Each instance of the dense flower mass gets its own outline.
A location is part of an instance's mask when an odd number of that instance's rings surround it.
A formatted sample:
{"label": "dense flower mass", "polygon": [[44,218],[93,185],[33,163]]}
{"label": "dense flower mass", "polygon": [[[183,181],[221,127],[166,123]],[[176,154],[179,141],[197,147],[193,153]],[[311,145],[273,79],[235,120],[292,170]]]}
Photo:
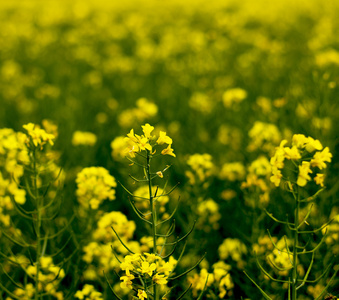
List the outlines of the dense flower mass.
{"label": "dense flower mass", "polygon": [[113,200],[115,199],[115,191],[114,189],[117,185],[114,177],[110,175],[106,169],[102,167],[88,167],[90,168],[85,168],[79,173],[78,173],[76,181],[77,185],[77,189],[76,193],[78,201],[84,208],[98,209],[99,205],[106,199]]}
{"label": "dense flower mass", "polygon": [[[338,132],[337,128],[339,88],[339,1],[251,0],[192,0],[148,1],[66,0],[49,1],[26,0],[22,1],[0,1],[0,122],[4,128],[0,130],[0,300],[115,299],[109,285],[122,300],[225,299],[263,299],[262,290],[272,299],[312,300],[326,298],[327,291],[338,297],[336,263],[328,265],[339,252]],[[178,265],[170,277],[158,270],[159,256],[178,259]],[[122,270],[119,264],[135,257],[131,253],[141,253],[133,263],[133,270]],[[296,265],[304,270],[305,276],[292,270]],[[156,253],[156,259],[152,260],[145,253]]]}
{"label": "dense flower mass", "polygon": [[81,300],[102,300],[104,299],[101,293],[95,290],[95,288],[93,285],[85,284],[82,290],[78,290],[75,294],[74,297]]}
{"label": "dense flower mass", "polygon": [[5,211],[12,210],[13,205],[9,197],[13,196],[15,201],[20,204],[24,204],[26,201],[26,191],[20,187],[19,182],[24,173],[24,165],[28,163],[29,160],[28,151],[25,143],[26,135],[20,132],[15,132],[13,129],[0,129],[0,214],[0,223],[9,224],[9,216],[6,215]]}
{"label": "dense flower mass", "polygon": [[125,150],[131,157],[135,157],[135,154],[146,150],[154,154],[156,150],[152,150],[158,145],[167,144],[167,148],[164,148],[161,152],[162,155],[168,155],[176,157],[171,147],[172,143],[172,139],[163,131],[160,131],[159,136],[151,135],[151,134],[154,129],[154,127],[147,123],[142,127],[144,135],[140,135],[134,134],[134,130],[132,129],[125,139],[128,145],[128,146]]}
{"label": "dense flower mass", "polygon": [[215,295],[215,299],[220,298],[218,299],[223,299],[227,295],[231,296],[233,292],[232,291],[234,284],[230,273],[231,267],[222,261],[218,261],[217,263],[213,264],[213,273],[208,273],[207,269],[202,268],[199,274],[194,274],[194,276],[188,278],[188,282],[192,284],[193,294],[196,297],[198,294],[198,292],[204,290],[205,284],[211,292]]}
{"label": "dense flower mass", "polygon": [[[160,256],[150,253],[137,253],[132,255],[127,255],[120,264],[120,268],[124,271],[124,275],[119,277],[121,281],[120,285],[122,288],[126,288],[133,289],[133,285],[141,278],[143,278],[144,284],[150,281],[150,285],[154,284],[163,285],[167,285],[168,277],[171,273],[177,262],[173,257],[170,257],[169,261],[165,262]],[[145,293],[141,292],[144,295],[146,294],[146,290]],[[143,297],[147,298],[147,296]]]}
{"label": "dense flower mass", "polygon": [[189,179],[189,183],[193,185],[199,183],[205,182],[206,183],[208,178],[210,178],[213,174],[215,168],[212,157],[211,155],[206,153],[202,154],[201,154],[195,153],[197,154],[190,155],[187,160],[187,164],[188,164],[191,170],[186,171],[185,174],[188,178]]}
{"label": "dense flower mass", "polygon": [[284,169],[286,162],[298,167],[297,168],[297,177],[293,179],[293,174],[286,173],[285,176],[286,180],[293,180],[298,186],[303,187],[312,180],[311,174],[316,174],[313,179],[317,185],[324,186],[324,174],[319,172],[327,167],[326,163],[331,162],[332,156],[328,147],[323,148],[323,147],[319,140],[316,140],[311,137],[307,137],[301,134],[295,134],[292,138],[292,146],[290,147],[284,146],[289,142],[286,140],[281,141],[280,146],[276,148],[276,151],[274,155],[271,159],[272,173],[270,180],[278,187],[281,181],[284,177]]}

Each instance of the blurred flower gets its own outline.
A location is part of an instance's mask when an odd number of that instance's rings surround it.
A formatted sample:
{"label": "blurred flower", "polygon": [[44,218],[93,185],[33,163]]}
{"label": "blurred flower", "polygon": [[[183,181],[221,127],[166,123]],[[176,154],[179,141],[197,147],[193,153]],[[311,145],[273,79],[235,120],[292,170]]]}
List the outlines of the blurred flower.
{"label": "blurred flower", "polygon": [[73,134],[72,140],[72,144],[75,146],[83,145],[90,146],[94,146],[97,141],[97,139],[96,135],[90,132],[79,131],[75,131]]}
{"label": "blurred flower", "polygon": [[222,97],[223,101],[225,107],[230,107],[235,103],[237,104],[241,102],[245,99],[247,98],[247,92],[244,90],[240,88],[235,88],[225,91]]}
{"label": "blurred flower", "polygon": [[110,175],[108,171],[102,167],[88,167],[90,168],[85,168],[78,174],[76,179],[77,187],[76,193],[78,201],[82,207],[94,209],[98,209],[99,205],[106,199],[113,200],[115,199],[115,191],[114,189],[117,185],[114,177]]}

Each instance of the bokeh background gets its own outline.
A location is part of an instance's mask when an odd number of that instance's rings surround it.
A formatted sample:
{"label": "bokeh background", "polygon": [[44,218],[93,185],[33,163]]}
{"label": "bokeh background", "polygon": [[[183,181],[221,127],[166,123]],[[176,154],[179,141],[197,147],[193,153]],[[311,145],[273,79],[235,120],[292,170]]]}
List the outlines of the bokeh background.
{"label": "bokeh background", "polygon": [[[206,260],[190,275],[196,292],[201,268],[213,273],[212,265],[221,261],[229,267],[233,285],[227,285],[228,294],[221,296],[220,280],[213,283],[206,295],[213,299],[261,299],[261,294],[242,272],[246,269],[271,294],[284,298],[286,288],[269,282],[256,265],[254,251],[263,256],[273,250],[267,237],[267,228],[280,239],[285,231],[263,213],[263,208],[281,215],[292,214],[291,205],[269,180],[270,171],[269,160],[282,139],[290,139],[296,133],[311,136],[330,148],[334,158],[327,170],[326,189],[315,204],[314,225],[323,223],[330,218],[337,218],[332,229],[333,237],[319,249],[314,274],[318,274],[338,251],[338,243],[338,185],[339,53],[339,3],[335,1],[280,0],[275,2],[261,0],[189,1],[105,1],[28,0],[24,1],[2,1],[0,7],[0,127],[23,132],[22,125],[30,122],[41,124],[46,119],[58,127],[58,137],[53,148],[59,153],[58,164],[65,173],[61,215],[69,217],[78,210],[76,176],[84,168],[94,166],[106,168],[115,179],[134,191],[138,188],[127,175],[137,171],[123,156],[123,138],[132,128],[141,135],[141,125],[148,123],[165,132],[172,138],[176,158],[164,157],[156,166],[172,165],[169,171],[169,185],[181,184],[163,205],[170,212],[180,195],[181,203],[177,213],[178,235],[183,234],[196,219],[198,224],[189,239],[186,258],[182,263],[183,270],[207,250]],[[76,289],[89,282],[111,299],[101,275],[89,277],[83,275],[90,265],[101,264],[93,260],[87,265],[81,258],[85,250],[79,248],[79,261],[72,261],[78,268]],[[134,218],[125,190],[117,185],[115,201],[105,201],[100,208],[101,212],[122,211],[130,221]],[[325,278],[320,283],[303,287],[304,299],[314,299],[326,282]],[[83,220],[77,216],[73,232],[84,245],[90,241],[81,235]],[[139,221],[131,239],[138,241],[148,232]],[[257,186],[250,185],[248,174],[256,174],[264,182]],[[67,291],[74,276],[70,275],[62,284]],[[179,290],[188,286],[187,280],[181,280]],[[338,281],[330,288],[339,294]],[[80,131],[94,134],[82,136],[75,133]],[[70,274],[76,270],[70,266]]]}

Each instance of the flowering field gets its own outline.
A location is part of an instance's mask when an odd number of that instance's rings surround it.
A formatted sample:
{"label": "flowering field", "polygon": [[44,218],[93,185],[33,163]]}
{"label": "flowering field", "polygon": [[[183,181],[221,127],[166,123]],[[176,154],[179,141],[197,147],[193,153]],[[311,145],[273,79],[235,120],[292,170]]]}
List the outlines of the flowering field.
{"label": "flowering field", "polygon": [[263,0],[111,1],[24,0],[0,2],[0,300],[125,299],[189,299],[286,300],[337,299],[339,292],[339,137],[337,123],[339,119],[339,5],[337,1],[280,0],[276,2]]}

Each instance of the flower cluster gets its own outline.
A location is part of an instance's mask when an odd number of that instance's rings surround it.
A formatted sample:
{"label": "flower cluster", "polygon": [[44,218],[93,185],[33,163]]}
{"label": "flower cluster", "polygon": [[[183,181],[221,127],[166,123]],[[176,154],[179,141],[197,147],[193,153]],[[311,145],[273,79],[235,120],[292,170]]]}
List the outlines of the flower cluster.
{"label": "flower cluster", "polygon": [[215,230],[219,229],[219,225],[218,222],[221,218],[221,215],[219,211],[219,205],[212,199],[208,199],[203,201],[202,200],[199,204],[198,203],[197,210],[199,217],[197,224],[197,228],[204,230],[206,232],[210,232],[212,229]]}
{"label": "flower cluster", "polygon": [[[149,196],[149,187],[145,185],[143,185],[134,191],[134,195],[135,203],[136,207],[142,211],[143,212],[147,212],[150,210],[150,206],[149,201],[145,200],[143,200]],[[157,190],[157,192],[158,197],[155,199],[157,206],[157,211],[158,213],[167,215],[165,206],[169,201],[169,196],[165,194],[165,190],[159,187],[153,186],[152,189],[153,196]],[[144,217],[149,219],[150,214]]]}
{"label": "flower cluster", "polygon": [[[45,291],[48,295],[52,295],[58,299],[63,299],[63,292],[57,292],[58,285],[65,276],[65,271],[60,267],[54,264],[51,256],[43,256],[39,258],[40,267],[42,272],[39,273],[39,291]],[[36,277],[37,269],[35,265],[29,265],[26,270],[27,274],[34,278]]]}
{"label": "flower cluster", "polygon": [[10,227],[11,221],[10,216],[11,212],[14,208],[11,198],[17,203],[23,205],[26,201],[26,190],[19,186],[20,179],[24,173],[24,165],[28,163],[29,160],[27,148],[25,144],[26,135],[20,132],[16,132],[11,129],[3,128],[5,129],[0,129],[0,224],[6,227]]}
{"label": "flower cluster", "polygon": [[326,234],[326,236],[325,241],[328,246],[332,245],[332,253],[335,255],[339,254],[339,209],[338,207],[334,207],[331,212],[330,217],[332,221],[329,225],[322,230],[324,235]]}
{"label": "flower cluster", "polygon": [[220,258],[224,260],[228,258],[229,257],[231,257],[233,261],[237,262],[238,268],[242,268],[244,264],[244,262],[242,258],[243,255],[247,254],[247,249],[245,244],[238,239],[228,238],[227,237],[219,247],[218,249],[219,255]]}
{"label": "flower cluster", "polygon": [[[125,272],[123,276],[120,277],[121,282],[120,284],[121,288],[127,288],[132,289],[137,286],[138,288],[138,295],[139,299],[147,298],[148,288],[154,284],[161,285],[167,285],[168,277],[176,265],[177,261],[171,257],[167,263],[161,257],[154,254],[146,253],[137,253],[132,255],[127,255],[121,263],[120,268]],[[139,278],[143,278],[140,281],[141,284],[137,284],[135,281]]]}
{"label": "flower cluster", "polygon": [[26,201],[26,191],[17,184],[24,173],[24,165],[28,163],[29,159],[28,155],[27,148],[24,142],[26,138],[25,134],[5,128],[6,129],[0,129],[0,222],[6,226],[9,226],[10,222],[10,218],[8,212],[14,208],[10,197],[13,197],[18,204],[24,204]]}
{"label": "flower cluster", "polygon": [[[292,244],[292,240],[288,240],[284,238],[282,238],[275,243],[273,251],[267,256],[268,263],[270,263],[275,271],[280,275],[282,276],[286,276],[290,273],[289,272],[293,267],[293,254],[289,249],[289,248]],[[301,274],[303,270],[301,265],[298,264],[298,270]],[[277,240],[275,237],[273,241]]]}
{"label": "flower cluster", "polygon": [[222,98],[224,105],[224,106],[228,108],[235,104],[241,103],[243,100],[247,98],[247,92],[244,90],[240,88],[232,88],[234,89],[229,89],[224,92]]}
{"label": "flower cluster", "polygon": [[53,141],[56,137],[52,134],[48,133],[38,125],[31,123],[27,123],[29,124],[23,125],[23,127],[27,132],[28,136],[27,137],[26,143],[30,148],[30,146],[39,147],[41,150],[45,144],[48,143],[51,145],[55,144],[54,143]]}
{"label": "flower cluster", "polygon": [[202,291],[206,285],[211,293],[217,293],[219,299],[223,299],[227,295],[232,295],[232,290],[234,286],[231,276],[229,272],[231,270],[231,266],[226,264],[222,261],[218,261],[217,263],[213,264],[212,269],[213,267],[213,273],[208,273],[207,269],[202,268],[199,274],[194,274],[194,276],[188,278],[189,283],[192,284],[193,294],[195,297],[198,295],[198,291]]}
{"label": "flower cluster", "polygon": [[258,121],[256,121],[253,126],[248,133],[250,138],[250,142],[247,149],[251,152],[260,149],[266,152],[271,152],[274,148],[278,144],[281,139],[281,134],[279,130],[276,125],[270,123],[266,123]]}
{"label": "flower cluster", "polygon": [[[323,148],[323,147],[319,140],[316,140],[311,137],[307,137],[301,134],[295,134],[292,138],[292,146],[286,148],[287,140],[281,141],[280,146],[276,148],[276,151],[274,155],[271,159],[272,171],[271,181],[278,187],[282,179],[285,175],[286,180],[294,182],[300,187],[304,187],[308,182],[312,180],[311,175],[313,172],[311,168],[317,168],[317,170],[322,170],[326,168],[326,163],[331,161],[332,155],[330,152],[328,147]],[[283,170],[287,161],[290,161],[297,169],[298,177],[294,179],[292,174],[283,174]],[[319,172],[316,175],[313,179],[317,185],[324,186],[324,174]]]}
{"label": "flower cluster", "polygon": [[147,119],[156,116],[158,112],[158,108],[157,105],[145,98],[141,98],[136,101],[136,107],[128,109],[122,111],[118,118],[118,122],[121,127],[130,127],[137,123],[139,124],[144,122]]}
{"label": "flower cluster", "polygon": [[252,248],[253,252],[255,252],[256,255],[261,255],[267,252],[268,251],[272,251],[274,248],[274,244],[273,246],[272,241],[275,243],[277,243],[277,238],[275,237],[269,237],[268,235],[264,235],[264,236],[259,237],[257,243],[252,244]]}
{"label": "flower cluster", "polygon": [[127,144],[124,136],[118,136],[114,138],[114,139],[110,144],[112,150],[111,155],[114,160],[119,160],[117,161],[123,160],[121,159],[125,157],[125,150],[127,146]]}
{"label": "flower cluster", "polygon": [[102,202],[106,199],[113,200],[115,199],[115,191],[114,189],[117,185],[114,177],[109,174],[108,170],[102,167],[88,167],[90,168],[85,168],[78,174],[76,179],[77,187],[76,193],[78,201],[82,207],[86,208],[97,209]]}
{"label": "flower cluster", "polygon": [[106,243],[110,242],[114,239],[116,239],[116,236],[112,230],[111,226],[113,226],[116,231],[123,240],[127,240],[132,238],[135,230],[136,226],[134,221],[129,221],[125,215],[119,211],[111,211],[113,212],[106,213],[101,216],[97,223],[97,229],[93,233],[93,238],[98,241],[102,241]]}
{"label": "flower cluster", "polygon": [[212,157],[211,155],[206,153],[202,154],[200,154],[196,153],[188,157],[187,162],[188,165],[190,166],[191,170],[185,172],[185,174],[188,178],[191,185],[193,185],[197,183],[206,183],[206,179],[212,176],[214,171],[215,166],[214,165],[212,161]]}
{"label": "flower cluster", "polygon": [[94,286],[93,285],[85,284],[82,290],[81,291],[79,290],[75,293],[74,297],[81,300],[102,300],[104,299],[101,293],[95,290]]}
{"label": "flower cluster", "polygon": [[176,157],[171,147],[172,143],[172,139],[166,135],[166,132],[160,130],[159,137],[155,136],[151,135],[151,134],[154,129],[154,127],[147,123],[142,127],[144,135],[140,135],[134,134],[134,130],[132,129],[125,139],[128,145],[125,151],[127,153],[132,157],[135,157],[135,153],[137,153],[145,150],[149,151],[153,154],[157,151],[152,149],[157,145],[162,145],[167,144],[168,146],[161,151],[161,155],[168,155]]}
{"label": "flower cluster", "polygon": [[95,281],[103,277],[103,270],[106,272],[119,268],[119,263],[115,256],[117,256],[121,258],[128,253],[125,247],[120,242],[111,227],[118,233],[120,238],[128,248],[135,252],[140,252],[141,250],[140,244],[136,241],[132,240],[136,226],[134,221],[129,221],[125,215],[118,211],[113,211],[108,213],[104,213],[98,220],[95,229],[92,233],[90,242],[83,246],[82,251],[83,252],[82,259],[87,265],[84,271],[83,275],[86,280]]}
{"label": "flower cluster", "polygon": [[257,204],[253,200],[253,195],[258,195],[259,202],[263,205],[267,205],[269,201],[269,194],[270,190],[269,185],[269,177],[271,174],[271,166],[269,160],[264,156],[260,156],[249,165],[248,169],[248,173],[246,176],[246,181],[242,182],[241,187],[244,191],[249,197],[245,196],[245,204],[249,206],[253,207]]}
{"label": "flower cluster", "polygon": [[233,181],[240,180],[244,179],[246,171],[244,165],[240,162],[234,162],[230,163],[227,163],[223,164],[219,174],[220,179],[229,181]]}

